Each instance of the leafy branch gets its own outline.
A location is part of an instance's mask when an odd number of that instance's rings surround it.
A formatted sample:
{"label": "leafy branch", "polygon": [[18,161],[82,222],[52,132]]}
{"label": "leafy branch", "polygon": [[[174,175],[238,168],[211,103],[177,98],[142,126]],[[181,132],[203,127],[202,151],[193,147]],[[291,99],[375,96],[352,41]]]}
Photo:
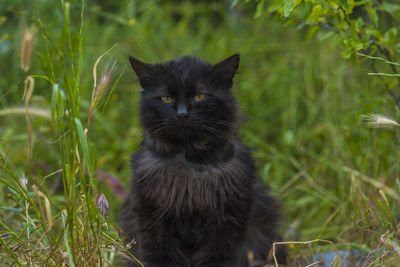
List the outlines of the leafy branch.
{"label": "leafy branch", "polygon": [[[297,24],[299,28],[308,27],[310,32],[310,37],[320,30],[327,30],[333,33],[340,38],[344,48],[342,53],[342,57],[350,59],[353,64],[361,63],[360,55],[365,59],[372,60],[372,67],[376,76],[383,80],[386,78],[395,78],[398,82],[390,84],[385,83],[386,89],[400,107],[400,93],[396,94],[392,89],[396,86],[400,89],[400,77],[398,69],[399,64],[394,64],[393,61],[398,61],[398,57],[400,50],[398,28],[400,25],[400,5],[390,1],[382,0],[278,0],[269,1],[265,0],[259,0],[256,6],[255,17],[262,17],[266,11],[273,14],[280,19],[284,20],[288,24]],[[375,61],[382,61],[390,66],[388,73],[376,71]]]}

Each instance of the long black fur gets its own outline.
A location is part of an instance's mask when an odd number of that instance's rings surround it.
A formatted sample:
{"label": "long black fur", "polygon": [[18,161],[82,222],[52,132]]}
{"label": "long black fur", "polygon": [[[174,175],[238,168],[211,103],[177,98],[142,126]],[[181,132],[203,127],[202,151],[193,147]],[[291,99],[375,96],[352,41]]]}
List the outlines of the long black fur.
{"label": "long black fur", "polygon": [[[281,240],[276,228],[280,218],[280,203],[258,181],[253,159],[249,148],[240,142],[237,134],[238,126],[238,110],[235,98],[231,91],[234,76],[239,64],[239,55],[234,55],[219,63],[212,65],[197,58],[187,56],[161,64],[151,65],[130,57],[131,63],[143,89],[142,93],[140,113],[144,136],[140,150],[132,156],[133,176],[130,195],[124,206],[122,217],[122,223],[127,242],[137,240],[131,251],[148,267],[223,267],[248,266],[248,255],[252,252],[256,266],[264,266],[273,242]],[[279,264],[286,264],[286,251],[281,249],[278,253]],[[188,111],[185,118],[178,118],[177,113],[178,108]],[[174,101],[168,104],[160,100],[165,96],[173,97]],[[205,93],[204,99],[198,102],[194,101],[193,96]],[[136,266],[133,261],[127,265]]]}

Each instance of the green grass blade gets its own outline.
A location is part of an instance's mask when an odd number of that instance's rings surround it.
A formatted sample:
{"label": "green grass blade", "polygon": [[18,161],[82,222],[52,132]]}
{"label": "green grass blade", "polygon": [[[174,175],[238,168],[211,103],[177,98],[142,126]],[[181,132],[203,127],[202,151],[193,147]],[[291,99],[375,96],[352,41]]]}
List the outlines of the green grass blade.
{"label": "green grass blade", "polygon": [[74,118],[74,120],[78,136],[80,145],[88,171],[90,175],[91,178],[93,174],[93,169],[91,161],[91,157],[89,151],[87,140],[80,120],[76,118]]}
{"label": "green grass blade", "polygon": [[67,214],[66,210],[63,210],[61,214],[62,218],[63,227],[64,231],[64,241],[67,252],[69,263],[69,264],[71,267],[75,267],[74,260],[73,262],[73,257],[71,251],[68,240],[68,230],[66,226],[64,217],[68,215],[65,214]]}

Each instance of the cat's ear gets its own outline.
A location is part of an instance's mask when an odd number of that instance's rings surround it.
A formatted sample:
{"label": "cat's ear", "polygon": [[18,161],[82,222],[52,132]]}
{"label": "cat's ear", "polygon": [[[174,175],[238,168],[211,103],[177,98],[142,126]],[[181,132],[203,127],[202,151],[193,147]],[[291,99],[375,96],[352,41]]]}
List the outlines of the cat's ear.
{"label": "cat's ear", "polygon": [[132,67],[134,71],[138,77],[140,79],[146,76],[152,74],[150,73],[154,72],[154,66],[150,64],[146,63],[143,62],[135,58],[131,57],[129,57],[130,62]]}
{"label": "cat's ear", "polygon": [[240,58],[239,54],[235,54],[231,56],[220,62],[213,65],[212,70],[212,74],[213,80],[221,85],[225,85],[227,87],[231,87],[233,82],[233,78],[237,71],[239,64]]}

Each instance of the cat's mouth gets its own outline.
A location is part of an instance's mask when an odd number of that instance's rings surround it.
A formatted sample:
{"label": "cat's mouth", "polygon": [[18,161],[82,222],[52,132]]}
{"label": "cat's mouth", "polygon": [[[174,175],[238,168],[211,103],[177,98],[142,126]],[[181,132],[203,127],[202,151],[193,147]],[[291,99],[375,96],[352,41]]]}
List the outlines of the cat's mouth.
{"label": "cat's mouth", "polygon": [[192,122],[188,121],[179,121],[172,125],[166,129],[166,135],[182,141],[183,142],[191,142],[194,140],[200,140],[204,139],[204,132],[202,128],[198,125]]}
{"label": "cat's mouth", "polygon": [[194,124],[191,120],[185,119],[177,119],[171,127],[177,130],[198,130],[199,128],[199,127],[195,122]]}
{"label": "cat's mouth", "polygon": [[175,126],[174,128],[174,132],[178,135],[184,137],[193,137],[198,136],[201,131],[201,129],[192,124],[185,123],[181,123],[181,124]]}
{"label": "cat's mouth", "polygon": [[202,147],[211,142],[219,142],[224,137],[225,131],[214,125],[209,125],[188,119],[185,120],[165,121],[162,127],[147,127],[148,132],[153,138],[161,140],[165,142],[187,144],[196,144]]}

